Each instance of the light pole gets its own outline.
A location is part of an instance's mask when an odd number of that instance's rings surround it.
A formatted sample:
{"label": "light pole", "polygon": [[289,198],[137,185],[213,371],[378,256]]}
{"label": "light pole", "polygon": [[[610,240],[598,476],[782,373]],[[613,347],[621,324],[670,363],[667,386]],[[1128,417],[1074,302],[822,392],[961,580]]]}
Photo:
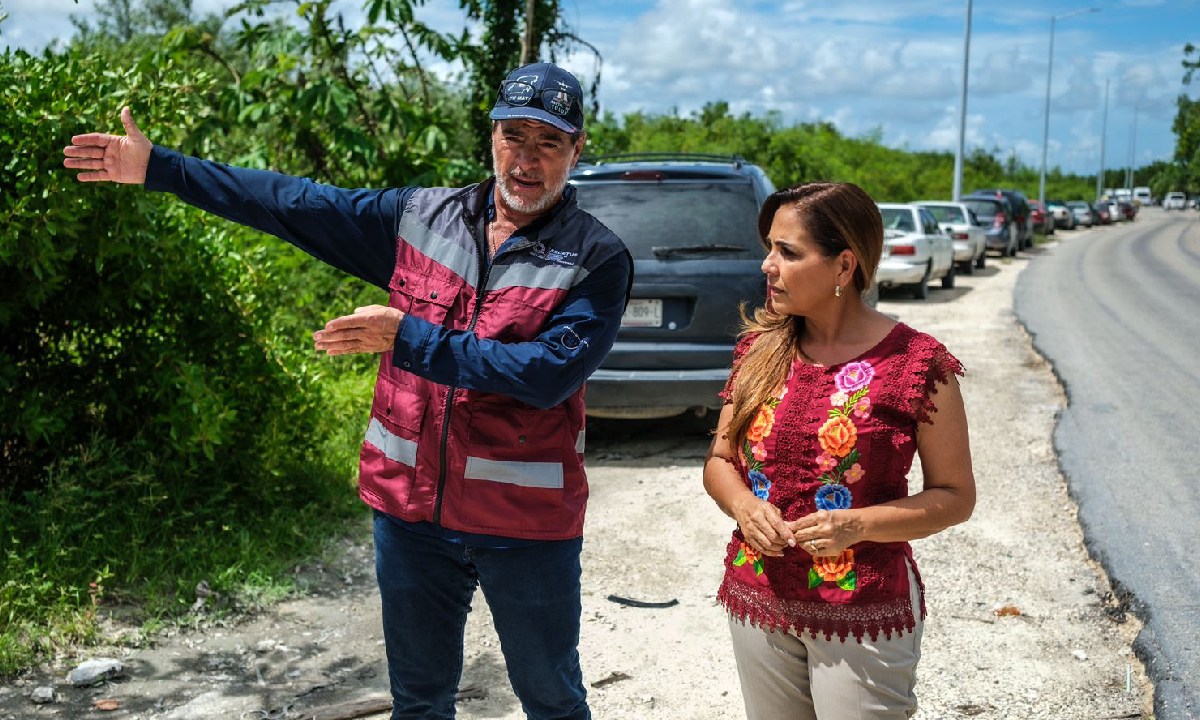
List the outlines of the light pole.
{"label": "light pole", "polygon": [[1132,126],[1130,135],[1129,150],[1129,167],[1127,174],[1126,188],[1128,188],[1131,194],[1135,181],[1134,172],[1137,124],[1138,107],[1138,103],[1135,102],[1133,114]]}
{"label": "light pole", "polygon": [[970,42],[972,7],[972,0],[967,0],[966,11],[963,69],[960,98],[960,107],[957,148],[955,158],[952,196],[954,201],[960,201],[962,193],[962,181],[966,115]]}
{"label": "light pole", "polygon": [[1105,170],[1105,159],[1107,118],[1109,99],[1110,80],[1106,78],[1106,84],[1104,106],[1102,118],[1102,125],[1100,151],[1100,164],[1096,182],[1096,202],[1099,202],[1103,193],[1103,186]]}
{"label": "light pole", "polygon": [[1045,182],[1048,141],[1050,104],[1055,25],[1057,20],[1088,13],[1099,12],[1099,8],[1092,7],[1081,9],[1060,15],[1050,17],[1050,25],[1049,57],[1048,61],[1044,115],[1044,126],[1041,165],[1039,180],[1039,200],[1045,205]]}

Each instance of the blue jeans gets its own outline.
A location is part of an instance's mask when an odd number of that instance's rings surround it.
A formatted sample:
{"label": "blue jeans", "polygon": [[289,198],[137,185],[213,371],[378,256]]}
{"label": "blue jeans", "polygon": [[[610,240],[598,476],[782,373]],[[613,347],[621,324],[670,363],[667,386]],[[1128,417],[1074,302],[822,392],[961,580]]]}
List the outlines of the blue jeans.
{"label": "blue jeans", "polygon": [[463,666],[464,629],[475,587],[480,586],[491,610],[513,690],[530,720],[590,720],[578,654],[581,607],[580,588],[582,538],[534,543],[527,546],[500,549],[453,542],[404,529],[382,513],[375,512],[374,527],[377,577],[382,601],[383,626],[393,704],[392,720],[451,720],[455,715],[454,701]]}

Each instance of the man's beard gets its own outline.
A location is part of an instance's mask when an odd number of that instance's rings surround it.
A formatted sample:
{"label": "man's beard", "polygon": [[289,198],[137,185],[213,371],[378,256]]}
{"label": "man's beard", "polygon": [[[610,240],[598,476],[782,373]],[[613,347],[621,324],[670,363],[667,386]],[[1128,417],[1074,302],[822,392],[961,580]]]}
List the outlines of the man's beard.
{"label": "man's beard", "polygon": [[512,193],[500,173],[497,161],[494,156],[493,161],[493,170],[499,190],[501,198],[510,209],[519,213],[532,215],[543,213],[555,205],[564,190],[568,180],[567,173],[563,174],[556,186],[549,189],[541,196],[532,200],[526,200]]}

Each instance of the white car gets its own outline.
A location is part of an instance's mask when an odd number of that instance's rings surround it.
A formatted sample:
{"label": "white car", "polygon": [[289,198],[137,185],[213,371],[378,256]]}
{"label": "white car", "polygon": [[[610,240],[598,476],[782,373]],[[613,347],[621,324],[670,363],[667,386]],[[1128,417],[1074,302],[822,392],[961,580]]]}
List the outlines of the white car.
{"label": "white car", "polygon": [[983,269],[986,263],[986,235],[983,227],[971,209],[963,202],[943,201],[918,201],[916,204],[930,212],[941,227],[943,233],[949,236],[952,241],[954,249],[954,260],[957,265],[957,272],[962,272],[967,275],[973,274],[976,268]]}
{"label": "white car", "polygon": [[1163,210],[1185,210],[1187,203],[1187,199],[1185,194],[1181,192],[1168,192],[1165,196],[1162,205]]}
{"label": "white car", "polygon": [[928,282],[939,278],[943,288],[953,288],[955,279],[954,250],[952,242],[940,229],[936,220],[929,211],[914,204],[878,203],[884,229],[884,245],[882,258],[876,276],[879,285],[885,288],[905,286],[911,287],[915,298],[924,300],[928,295]]}

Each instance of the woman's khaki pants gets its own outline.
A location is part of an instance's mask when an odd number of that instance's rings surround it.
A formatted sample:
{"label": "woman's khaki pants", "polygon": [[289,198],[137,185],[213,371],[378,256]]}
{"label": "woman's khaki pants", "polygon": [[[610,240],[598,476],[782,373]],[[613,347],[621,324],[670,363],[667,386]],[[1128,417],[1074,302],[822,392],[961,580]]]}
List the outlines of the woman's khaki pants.
{"label": "woman's khaki pants", "polygon": [[[919,618],[914,631],[872,641],[866,636],[861,644],[851,637],[845,641],[765,630],[732,617],[729,621],[742,692],[748,720],[904,720],[916,713],[917,703],[914,690],[923,624]],[[910,570],[910,584],[913,589],[913,608],[920,608],[919,588]]]}

